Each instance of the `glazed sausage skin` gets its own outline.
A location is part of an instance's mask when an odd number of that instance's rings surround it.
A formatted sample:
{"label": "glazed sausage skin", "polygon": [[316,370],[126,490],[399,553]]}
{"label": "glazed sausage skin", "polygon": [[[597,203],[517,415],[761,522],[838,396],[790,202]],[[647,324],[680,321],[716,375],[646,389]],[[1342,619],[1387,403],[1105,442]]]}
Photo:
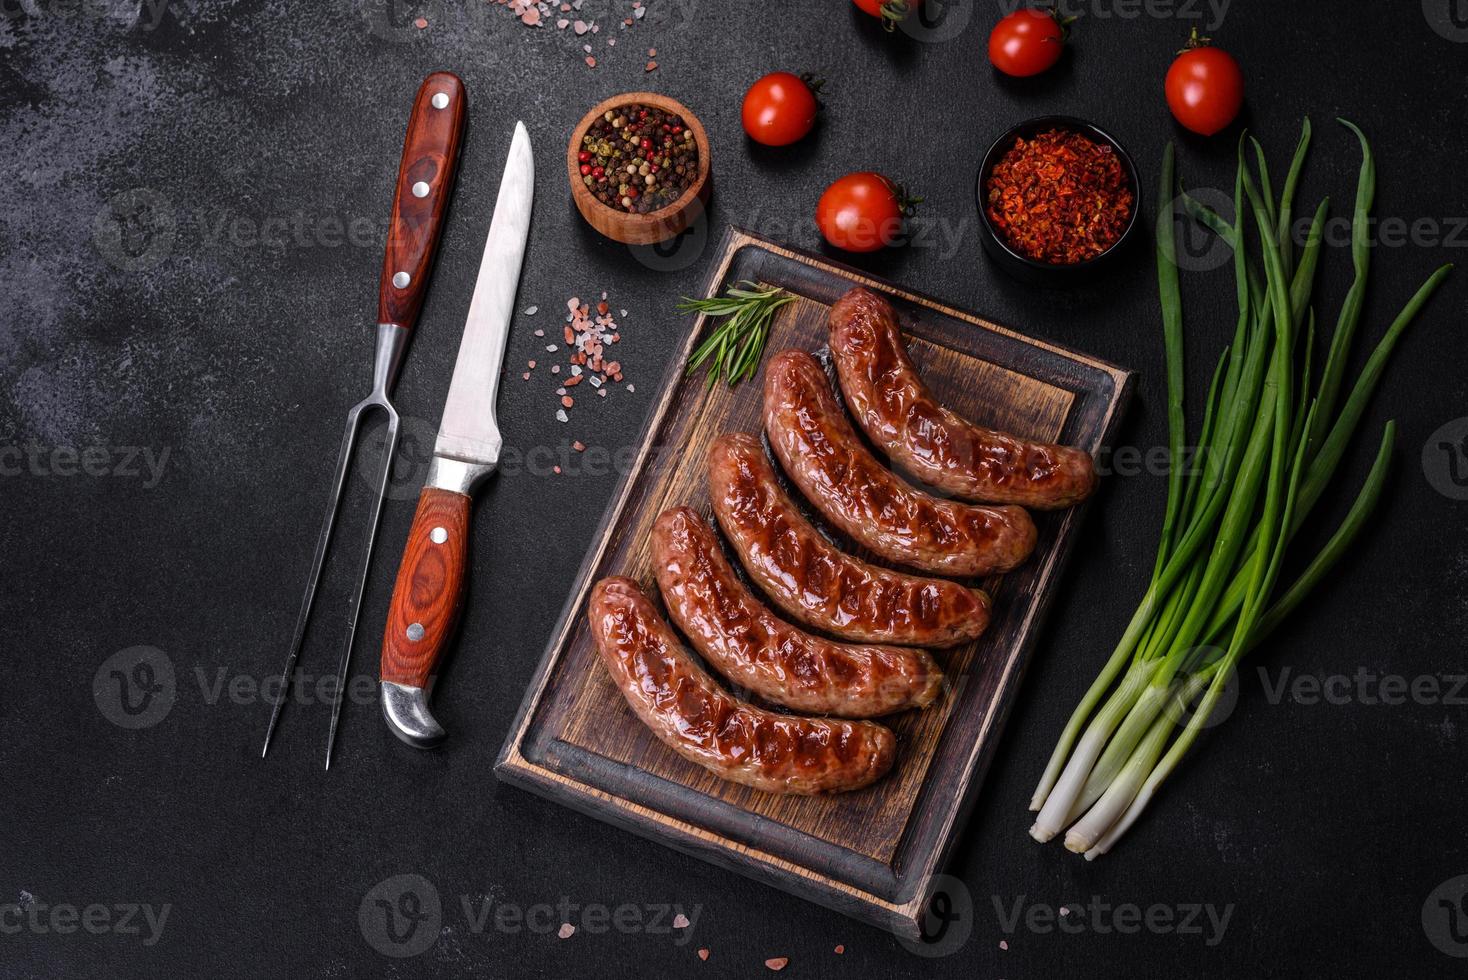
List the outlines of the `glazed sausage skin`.
{"label": "glazed sausage skin", "polygon": [[925,386],[906,351],[892,306],[881,296],[857,286],[842,296],[829,311],[830,346],[841,389],[855,419],[876,447],[889,456],[898,467],[926,485],[967,500],[1014,504],[1045,510],[1068,507],[1088,497],[1098,484],[1092,456],[1076,448],[1028,441],[972,423],[942,406]]}
{"label": "glazed sausage skin", "polygon": [[692,508],[680,507],[663,512],[653,526],[652,545],[659,586],[672,619],[708,662],[734,684],[749,689],[761,697],[801,712],[855,718],[874,717],[934,702],[941,690],[943,674],[927,652],[906,647],[845,645],[808,634],[778,618],[748,590],[725,559],[715,532]]}
{"label": "glazed sausage skin", "polygon": [[804,518],[795,502],[785,493],[757,437],[744,432],[721,435],[711,446],[708,463],[708,486],[715,516],[748,574],[777,606],[808,625],[848,639],[871,643],[948,647],[980,636],[990,621],[991,600],[987,593],[943,579],[919,577],[868,564],[839,550]]}
{"label": "glazed sausage skin", "polygon": [[676,635],[633,581],[618,576],[600,580],[592,590],[587,614],[599,656],[635,714],[672,750],[723,778],[767,792],[806,795],[856,790],[872,783],[891,768],[895,754],[895,735],[875,722],[809,718],[773,713],[740,701],[726,692],[686,653]]}
{"label": "glazed sausage skin", "polygon": [[912,488],[879,463],[863,445],[846,419],[822,367],[808,352],[787,349],[771,359],[766,368],[764,395],[764,425],[772,447],[788,476],[823,514],[849,536],[885,559],[940,574],[966,576],[1008,571],[1022,562],[1034,548],[1038,533],[1027,512],[1016,506],[976,506],[934,497]]}

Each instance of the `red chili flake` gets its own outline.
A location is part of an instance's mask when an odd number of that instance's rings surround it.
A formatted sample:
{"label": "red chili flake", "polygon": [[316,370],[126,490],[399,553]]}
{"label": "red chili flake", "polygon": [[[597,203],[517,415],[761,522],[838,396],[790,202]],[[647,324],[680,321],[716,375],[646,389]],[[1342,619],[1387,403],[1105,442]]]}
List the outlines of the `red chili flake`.
{"label": "red chili flake", "polygon": [[844,954],[845,949],[844,945],[837,945],[834,949],[835,954],[839,955]]}
{"label": "red chili flake", "polygon": [[572,397],[567,395],[561,397],[561,403],[563,407],[570,408],[574,406],[574,401]]}
{"label": "red chili flake", "polygon": [[706,948],[700,948],[697,952],[700,959],[707,962],[709,955],[709,950]]}
{"label": "red chili flake", "polygon": [[580,384],[583,377],[578,375],[567,378],[564,383],[565,388]]}
{"label": "red chili flake", "polygon": [[1034,260],[1058,265],[1078,263],[1099,255],[1117,242],[1131,218],[1135,200],[1125,170],[1110,144],[1099,143],[1072,129],[1054,128],[1027,139],[1020,137],[996,164],[986,183],[985,198],[986,214],[1013,249]]}
{"label": "red chili flake", "polygon": [[414,26],[420,30],[424,29],[428,26],[428,22],[424,17],[420,17],[414,20]]}
{"label": "red chili flake", "polygon": [[575,333],[570,325],[565,326],[563,335],[565,343],[572,344],[575,342]]}

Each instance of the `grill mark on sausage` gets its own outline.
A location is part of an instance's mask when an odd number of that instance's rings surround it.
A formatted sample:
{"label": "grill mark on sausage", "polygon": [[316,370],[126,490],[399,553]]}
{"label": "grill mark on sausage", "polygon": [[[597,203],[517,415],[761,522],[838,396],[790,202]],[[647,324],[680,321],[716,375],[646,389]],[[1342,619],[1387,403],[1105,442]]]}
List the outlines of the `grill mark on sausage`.
{"label": "grill mark on sausage", "polygon": [[805,351],[787,350],[772,358],[766,368],[764,395],[764,424],[772,446],[786,473],[812,503],[846,534],[886,559],[940,574],[966,576],[1008,571],[1023,561],[1034,548],[1038,533],[1028,514],[1016,505],[978,506],[933,497],[906,484],[879,463],[863,445],[841,410],[823,368]]}
{"label": "grill mark on sausage", "polygon": [[803,517],[797,504],[785,493],[757,437],[745,432],[721,435],[711,446],[708,461],[708,483],[714,514],[744,568],[771,601],[792,616],[813,627],[850,640],[945,648],[980,636],[989,623],[991,603],[988,594],[944,579],[921,577],[871,565],[841,551]]}
{"label": "grill mark on sausage", "polygon": [[895,756],[895,735],[875,722],[783,715],[742,702],[723,690],[691,657],[634,581],[626,578],[611,577],[600,580],[592,590],[587,614],[598,654],[634,713],[670,749],[721,777],[768,792],[807,795],[855,790],[870,784],[890,770]]}
{"label": "grill mark on sausage", "polygon": [[664,512],[653,525],[652,548],[659,586],[672,619],[708,662],[734,684],[797,711],[857,718],[874,717],[932,703],[941,692],[942,673],[926,651],[908,648],[843,644],[808,634],[778,618],[749,591],[724,557],[715,533],[693,509],[681,506]]}
{"label": "grill mark on sausage", "polygon": [[906,351],[893,309],[883,297],[862,287],[853,287],[832,306],[829,317],[830,345],[840,386],[855,420],[875,445],[907,473],[930,487],[968,500],[1015,504],[1046,510],[1068,507],[1088,497],[1098,482],[1091,455],[1077,448],[1029,441],[972,423],[944,407],[926,387]]}

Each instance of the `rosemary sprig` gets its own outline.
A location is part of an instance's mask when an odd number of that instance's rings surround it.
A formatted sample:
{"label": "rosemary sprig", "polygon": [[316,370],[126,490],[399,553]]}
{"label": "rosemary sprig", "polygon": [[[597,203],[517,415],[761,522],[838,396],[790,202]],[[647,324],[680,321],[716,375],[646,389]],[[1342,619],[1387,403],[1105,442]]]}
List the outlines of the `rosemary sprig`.
{"label": "rosemary sprig", "polygon": [[703,313],[713,317],[726,317],[692,355],[686,370],[690,375],[707,361],[709,365],[707,377],[710,389],[722,377],[731,388],[744,379],[754,377],[763,353],[774,311],[796,297],[777,287],[761,290],[756,283],[745,280],[725,289],[722,295],[701,299],[683,297],[676,308],[683,313]]}

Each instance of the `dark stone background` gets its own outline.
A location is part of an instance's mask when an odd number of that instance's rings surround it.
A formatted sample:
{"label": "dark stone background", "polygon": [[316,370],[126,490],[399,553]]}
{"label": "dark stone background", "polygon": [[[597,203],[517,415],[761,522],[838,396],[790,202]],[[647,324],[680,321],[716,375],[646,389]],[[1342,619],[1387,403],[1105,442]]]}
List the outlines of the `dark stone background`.
{"label": "dark stone background", "polygon": [[[522,363],[567,297],[607,291],[627,315],[621,357],[638,392],[617,394],[558,425],[550,392],[512,376],[499,399],[507,442],[563,452],[572,438],[614,449],[635,441],[684,322],[671,307],[703,280],[709,248],[649,261],[592,234],[570,208],[561,159],[567,133],[588,105],[615,92],[650,86],[694,106],[712,135],[717,187],[712,234],[735,222],[814,247],[808,216],[824,184],[849,169],[879,168],[927,196],[923,211],[954,236],[861,260],[862,267],[1012,325],[1139,369],[1142,379],[1121,441],[1144,449],[1165,443],[1157,290],[1145,248],[1111,281],[1074,293],[1042,292],[1007,281],[979,252],[970,186],[981,151],[1007,124],[1038,113],[1071,112],[1109,127],[1136,155],[1150,199],[1164,140],[1180,138],[1180,170],[1192,188],[1231,188],[1234,132],[1209,142],[1179,134],[1162,103],[1161,77],[1193,21],[1179,5],[1092,0],[1058,71],[1024,84],[994,77],[983,47],[1000,4],[952,0],[956,30],[887,39],[842,0],[782,4],[648,0],[650,14],[590,71],[570,33],[529,29],[482,0],[427,5],[428,30],[395,27],[412,14],[358,4],[8,0],[0,24],[0,443],[7,449],[0,542],[0,903],[171,906],[161,937],[8,928],[0,934],[0,976],[756,976],[767,956],[790,956],[786,976],[1460,976],[1463,965],[1432,946],[1421,915],[1433,889],[1468,870],[1462,703],[1330,704],[1271,698],[1251,666],[1234,717],[1207,737],[1120,849],[1094,865],[1028,840],[1026,800],[1063,721],[1118,635],[1148,576],[1165,493],[1162,476],[1112,477],[1100,495],[952,869],[972,893],[969,938],[946,956],[921,960],[885,934],[497,784],[490,769],[616,477],[612,473],[500,476],[476,512],[471,605],[435,705],[454,739],[431,755],[400,746],[368,702],[347,705],[336,767],[321,772],[328,709],[292,705],[270,759],[258,758],[268,708],[255,693],[215,695],[218,680],[257,683],[278,669],[293,622],[346,407],[366,392],[382,233],[409,100],[425,72],[449,67],[466,79],[473,108],[461,175],[435,280],[396,395],[407,434],[366,602],[354,673],[372,677],[388,591],[441,405],[513,121],[526,120],[538,155],[539,199],[518,305],[540,304],[543,316],[517,323],[508,362]],[[1379,217],[1435,222],[1444,245],[1378,248],[1361,341],[1372,343],[1419,281],[1463,246],[1464,38],[1443,1],[1312,5],[1236,0],[1213,34],[1242,60],[1249,78],[1248,124],[1265,140],[1279,181],[1304,113],[1317,127],[1300,210],[1326,193],[1348,215],[1358,161],[1354,139],[1331,119],[1345,113],[1373,136],[1380,164]],[[1387,504],[1341,570],[1255,658],[1270,675],[1462,674],[1468,590],[1463,503],[1433,433],[1464,413],[1461,271],[1403,343],[1327,512],[1339,517],[1389,417],[1401,428]],[[525,907],[544,902],[701,906],[690,937],[581,930],[575,937],[473,930],[459,897]],[[826,120],[812,140],[786,153],[756,151],[739,131],[739,96],[754,76],[775,68],[814,69],[828,78]],[[1004,930],[998,909],[1082,905],[1233,906],[1224,935]],[[358,924],[380,881],[422,874],[442,896],[444,932],[426,953],[402,961],[380,956]],[[172,709],[152,727],[129,731],[107,721],[92,682],[107,657],[137,645],[162,650],[177,675]],[[1233,322],[1231,277],[1222,271],[1184,281],[1194,399]],[[334,669],[354,552],[344,547],[330,570],[302,667],[317,677]],[[1330,247],[1321,279],[1321,323],[1331,326],[1350,276],[1347,249]],[[131,201],[153,231],[109,247],[114,207]],[[127,446],[168,454],[158,479],[126,475]],[[587,0],[584,11],[613,30],[631,0]],[[96,476],[68,474],[67,449],[88,450]],[[354,246],[333,227],[371,222]]]}

